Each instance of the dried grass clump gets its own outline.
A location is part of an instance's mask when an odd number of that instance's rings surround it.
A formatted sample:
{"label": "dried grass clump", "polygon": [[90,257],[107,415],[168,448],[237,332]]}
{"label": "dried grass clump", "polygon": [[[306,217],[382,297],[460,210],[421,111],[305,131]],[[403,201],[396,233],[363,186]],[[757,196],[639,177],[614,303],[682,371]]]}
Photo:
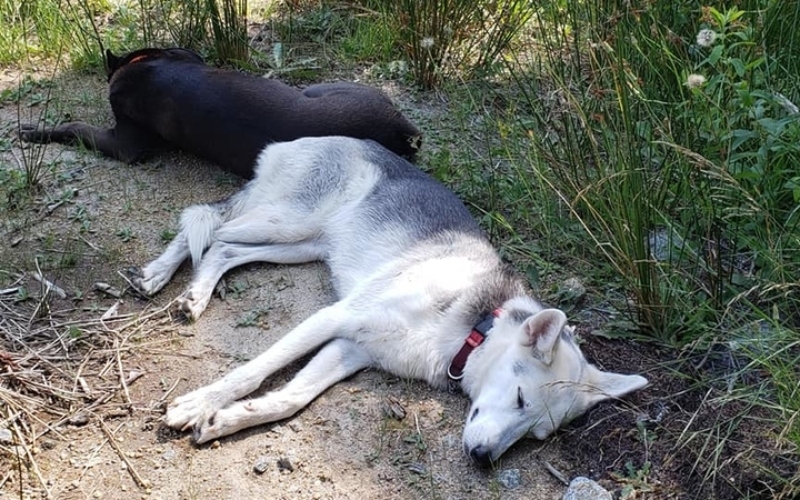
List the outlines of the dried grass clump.
{"label": "dried grass clump", "polygon": [[[12,287],[0,290],[0,490],[13,481],[19,484],[18,488],[34,487],[42,489],[43,498],[51,498],[50,492],[36,460],[36,453],[44,436],[66,440],[60,429],[65,425],[83,425],[96,420],[114,449],[118,450],[115,439],[104,423],[105,419],[130,415],[134,410],[128,387],[143,375],[142,371],[125,368],[133,352],[171,339],[140,342],[155,331],[163,332],[174,324],[169,312],[170,304],[158,309],[126,314],[118,314],[119,301],[99,317],[74,308],[59,310],[58,288],[40,276],[30,276],[39,280],[41,293],[37,299],[20,300],[19,290],[29,288],[20,286],[26,277],[21,277]],[[130,474],[141,487],[147,486],[133,467],[129,467]],[[158,412],[171,389],[148,410]]]}

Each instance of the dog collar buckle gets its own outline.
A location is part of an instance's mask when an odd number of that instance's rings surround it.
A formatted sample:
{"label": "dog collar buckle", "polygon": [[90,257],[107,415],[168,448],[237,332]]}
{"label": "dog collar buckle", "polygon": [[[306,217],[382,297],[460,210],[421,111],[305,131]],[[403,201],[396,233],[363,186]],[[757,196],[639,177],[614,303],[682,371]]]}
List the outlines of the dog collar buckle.
{"label": "dog collar buckle", "polygon": [[491,313],[486,315],[478,324],[474,326],[470,333],[465,340],[464,344],[461,348],[448,367],[447,374],[451,380],[456,381],[462,379],[464,375],[463,371],[467,360],[473,349],[479,346],[485,340],[486,335],[493,325],[494,320],[500,313],[500,309],[496,309]]}
{"label": "dog collar buckle", "polygon": [[484,341],[485,337],[483,334],[475,329],[474,328],[464,342],[471,347],[474,348],[481,344]]}

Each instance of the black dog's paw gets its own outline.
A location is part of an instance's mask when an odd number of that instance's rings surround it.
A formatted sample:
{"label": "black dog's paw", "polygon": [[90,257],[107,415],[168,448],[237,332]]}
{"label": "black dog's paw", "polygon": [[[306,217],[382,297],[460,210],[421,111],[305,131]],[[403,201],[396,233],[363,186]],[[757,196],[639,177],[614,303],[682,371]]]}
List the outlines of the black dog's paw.
{"label": "black dog's paw", "polygon": [[33,124],[19,124],[19,137],[22,141],[29,142],[43,142],[41,139],[44,132],[39,130],[37,126]]}

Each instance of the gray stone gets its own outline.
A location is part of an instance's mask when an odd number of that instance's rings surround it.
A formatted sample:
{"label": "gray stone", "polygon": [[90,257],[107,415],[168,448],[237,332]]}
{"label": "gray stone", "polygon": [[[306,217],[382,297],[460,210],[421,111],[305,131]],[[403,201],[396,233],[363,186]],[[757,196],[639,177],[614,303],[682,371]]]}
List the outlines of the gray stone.
{"label": "gray stone", "polygon": [[561,500],[613,500],[612,494],[596,482],[586,477],[576,477],[571,482]]}
{"label": "gray stone", "polygon": [[674,231],[670,233],[667,229],[660,229],[655,231],[651,231],[648,237],[648,242],[651,255],[657,260],[662,262],[670,260],[678,256],[684,249],[684,242]]}
{"label": "gray stone", "polygon": [[290,473],[293,472],[294,468],[291,462],[288,458],[280,458],[277,463],[278,469],[282,472],[286,472]]}
{"label": "gray stone", "polygon": [[517,488],[521,485],[521,475],[519,469],[507,469],[498,473],[497,480],[504,488],[509,490]]}
{"label": "gray stone", "polygon": [[253,467],[254,471],[258,474],[263,474],[269,467],[269,460],[267,456],[260,456],[255,462]]}
{"label": "gray stone", "polygon": [[12,434],[10,430],[6,428],[0,428],[0,443],[11,443],[13,439],[13,438]]}
{"label": "gray stone", "polygon": [[420,475],[424,475],[427,473],[427,469],[425,465],[421,463],[413,463],[408,466],[409,471]]}

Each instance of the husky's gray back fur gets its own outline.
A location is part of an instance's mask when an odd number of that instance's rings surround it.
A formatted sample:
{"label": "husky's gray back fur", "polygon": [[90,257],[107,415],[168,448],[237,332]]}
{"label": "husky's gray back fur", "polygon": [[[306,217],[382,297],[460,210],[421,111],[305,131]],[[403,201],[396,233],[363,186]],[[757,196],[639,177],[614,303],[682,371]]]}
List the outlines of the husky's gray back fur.
{"label": "husky's gray back fur", "polygon": [[364,157],[381,171],[382,176],[365,200],[365,209],[362,215],[366,232],[379,231],[388,224],[394,227],[402,227],[412,239],[422,240],[441,235],[445,230],[484,239],[483,233],[475,220],[454,193],[407,161],[393,154],[388,154],[386,149],[373,141],[364,141]]}

